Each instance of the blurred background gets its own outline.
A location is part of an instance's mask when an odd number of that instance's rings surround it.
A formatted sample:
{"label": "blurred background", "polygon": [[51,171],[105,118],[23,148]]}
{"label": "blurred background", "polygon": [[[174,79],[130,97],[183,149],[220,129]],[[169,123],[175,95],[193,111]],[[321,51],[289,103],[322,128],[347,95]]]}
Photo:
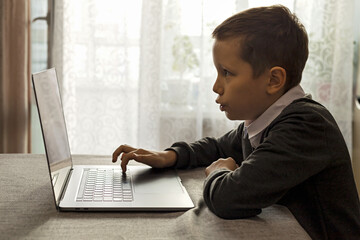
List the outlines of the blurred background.
{"label": "blurred background", "polygon": [[1,19],[1,87],[1,153],[44,153],[43,141],[29,74],[55,66],[60,83],[64,110],[72,154],[93,154],[110,155],[116,147],[124,143],[149,149],[164,149],[176,141],[191,142],[205,136],[220,136],[237,126],[238,122],[228,121],[215,102],[216,94],[211,91],[216,77],[216,72],[212,62],[212,32],[215,27],[231,15],[248,8],[276,4],[283,4],[296,14],[307,29],[310,41],[310,55],[303,76],[302,85],[306,92],[312,94],[313,98],[326,106],[334,115],[342,131],[351,153],[354,145],[353,129],[355,100],[359,94],[356,83],[358,73],[359,41],[359,1],[351,0],[330,1],[292,0],[275,1],[241,0],[151,0],[76,0],[29,0],[13,1],[5,0],[0,3]]}

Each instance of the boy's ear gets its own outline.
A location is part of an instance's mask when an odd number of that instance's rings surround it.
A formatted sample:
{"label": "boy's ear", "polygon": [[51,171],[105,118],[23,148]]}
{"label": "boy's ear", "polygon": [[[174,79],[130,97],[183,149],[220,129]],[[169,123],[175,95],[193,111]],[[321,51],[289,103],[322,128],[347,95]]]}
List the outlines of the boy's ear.
{"label": "boy's ear", "polygon": [[270,72],[270,76],[267,89],[268,94],[272,95],[280,92],[284,90],[284,87],[286,83],[286,71],[285,69],[281,67],[276,66],[272,68],[271,68],[269,72]]}

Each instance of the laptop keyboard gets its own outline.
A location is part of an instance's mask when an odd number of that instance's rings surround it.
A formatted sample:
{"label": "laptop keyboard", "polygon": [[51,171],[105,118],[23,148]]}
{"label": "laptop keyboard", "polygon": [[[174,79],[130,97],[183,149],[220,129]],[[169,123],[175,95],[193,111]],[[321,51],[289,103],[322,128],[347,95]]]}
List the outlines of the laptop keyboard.
{"label": "laptop keyboard", "polygon": [[88,168],[84,169],[83,176],[81,182],[76,200],[78,202],[129,202],[133,201],[133,197],[131,180],[129,175],[123,175],[120,169],[98,169]]}

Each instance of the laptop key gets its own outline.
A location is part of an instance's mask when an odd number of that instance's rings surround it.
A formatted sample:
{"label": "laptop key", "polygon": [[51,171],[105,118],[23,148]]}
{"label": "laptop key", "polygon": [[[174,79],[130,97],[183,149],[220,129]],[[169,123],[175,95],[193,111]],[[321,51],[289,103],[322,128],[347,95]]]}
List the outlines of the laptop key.
{"label": "laptop key", "polygon": [[84,169],[83,178],[80,185],[78,192],[77,201],[81,201],[92,202],[90,201],[99,202],[103,201],[106,202],[112,202],[133,201],[132,188],[130,178],[128,175],[122,175],[120,169]]}

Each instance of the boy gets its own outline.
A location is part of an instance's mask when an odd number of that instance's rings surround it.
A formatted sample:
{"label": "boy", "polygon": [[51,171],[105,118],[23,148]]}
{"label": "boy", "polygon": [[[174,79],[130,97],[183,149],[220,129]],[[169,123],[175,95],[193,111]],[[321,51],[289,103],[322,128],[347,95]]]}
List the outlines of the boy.
{"label": "boy", "polygon": [[213,60],[218,73],[213,89],[218,95],[216,101],[230,120],[245,120],[238,128],[217,139],[213,138],[206,138],[191,144],[180,141],[164,151],[149,151],[122,145],[113,153],[113,163],[121,153],[121,166],[124,172],[129,160],[135,160],[157,168],[169,167],[184,168],[207,166],[203,195],[206,203],[210,210],[220,217],[229,219],[250,217],[259,214],[262,208],[275,204],[285,205],[313,239],[360,239],[360,210],[359,201],[353,177],[349,153],[341,133],[331,114],[321,105],[305,94],[299,84],[308,55],[308,39],[304,27],[288,9],[282,6],[273,6],[250,9],[235,15],[226,20],[214,30]]}

